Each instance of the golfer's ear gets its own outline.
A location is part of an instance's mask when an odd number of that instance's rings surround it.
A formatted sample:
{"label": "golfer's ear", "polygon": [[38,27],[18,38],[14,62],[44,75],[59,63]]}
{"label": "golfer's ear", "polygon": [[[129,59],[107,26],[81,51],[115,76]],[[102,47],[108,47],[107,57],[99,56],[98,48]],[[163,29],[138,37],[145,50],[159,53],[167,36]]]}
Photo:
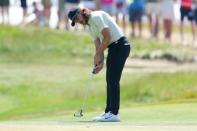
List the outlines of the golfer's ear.
{"label": "golfer's ear", "polygon": [[83,12],[87,11],[85,9],[81,9],[81,12],[85,13]]}

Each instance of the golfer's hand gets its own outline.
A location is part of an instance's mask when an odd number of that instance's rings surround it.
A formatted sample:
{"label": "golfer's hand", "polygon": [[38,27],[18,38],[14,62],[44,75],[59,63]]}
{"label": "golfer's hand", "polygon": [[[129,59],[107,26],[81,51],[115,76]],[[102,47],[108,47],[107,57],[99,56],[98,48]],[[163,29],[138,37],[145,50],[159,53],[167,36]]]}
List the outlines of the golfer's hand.
{"label": "golfer's hand", "polygon": [[95,66],[94,69],[93,73],[96,74],[97,74],[102,70],[104,63],[105,62],[101,62],[100,64]]}
{"label": "golfer's hand", "polygon": [[94,58],[94,66],[95,64],[94,70],[94,74],[97,74],[103,67],[104,59],[104,55],[102,54],[96,54]]}
{"label": "golfer's hand", "polygon": [[94,57],[94,63],[95,67],[101,64],[102,62],[103,64],[104,58],[103,54],[98,54],[96,53]]}

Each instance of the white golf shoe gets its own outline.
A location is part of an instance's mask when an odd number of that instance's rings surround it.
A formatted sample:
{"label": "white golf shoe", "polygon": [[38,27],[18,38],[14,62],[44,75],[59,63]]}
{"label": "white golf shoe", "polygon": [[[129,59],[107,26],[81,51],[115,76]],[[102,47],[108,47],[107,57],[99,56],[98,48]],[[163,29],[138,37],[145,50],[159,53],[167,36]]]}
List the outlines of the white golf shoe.
{"label": "white golf shoe", "polygon": [[94,118],[93,121],[100,122],[120,122],[120,119],[118,115],[114,115],[113,113],[109,112],[107,113],[105,113],[99,116]]}

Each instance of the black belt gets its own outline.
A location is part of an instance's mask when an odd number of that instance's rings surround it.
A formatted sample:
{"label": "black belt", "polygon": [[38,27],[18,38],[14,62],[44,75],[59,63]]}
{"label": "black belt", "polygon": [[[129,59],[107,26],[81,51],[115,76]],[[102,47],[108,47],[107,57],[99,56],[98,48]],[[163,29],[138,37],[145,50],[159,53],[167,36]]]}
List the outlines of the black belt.
{"label": "black belt", "polygon": [[122,45],[129,45],[129,43],[126,37],[124,36],[120,38],[116,41],[111,43],[108,47],[109,48],[113,46],[118,44],[119,46],[119,44]]}

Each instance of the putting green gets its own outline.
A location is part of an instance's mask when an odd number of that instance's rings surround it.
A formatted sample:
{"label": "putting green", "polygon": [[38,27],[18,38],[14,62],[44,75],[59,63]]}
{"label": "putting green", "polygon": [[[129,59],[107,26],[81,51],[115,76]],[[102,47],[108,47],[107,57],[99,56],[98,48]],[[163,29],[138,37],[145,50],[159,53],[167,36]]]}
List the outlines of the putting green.
{"label": "putting green", "polygon": [[[197,111],[197,103],[195,102],[190,101],[183,103],[165,103],[161,104],[141,105],[132,106],[128,108],[120,109],[120,114],[121,120],[123,123],[144,124],[179,124],[177,125],[186,124],[196,124],[197,126],[197,115],[195,115]],[[67,112],[60,113],[57,115],[53,116],[49,116],[46,118],[35,119],[33,120],[46,121],[52,121],[52,122],[56,121],[66,123],[86,122],[92,120],[92,118],[102,113],[102,111],[92,112],[86,112],[86,109],[84,112],[84,117],[78,118],[74,117],[73,114],[75,111],[69,113]]]}
{"label": "putting green", "polygon": [[107,130],[120,131],[197,131],[197,118],[196,114],[197,110],[197,102],[188,102],[186,103],[157,104],[147,105],[138,105],[123,109],[120,112],[122,122],[113,123],[109,123],[91,122],[91,118],[99,114],[96,112],[85,112],[84,114],[85,116],[81,118],[76,118],[73,116],[73,112],[68,113],[68,112],[59,114],[54,116],[49,116],[44,118],[40,118],[28,120],[24,120],[7,122],[0,122],[0,130],[3,131],[61,131],[103,131]]}

